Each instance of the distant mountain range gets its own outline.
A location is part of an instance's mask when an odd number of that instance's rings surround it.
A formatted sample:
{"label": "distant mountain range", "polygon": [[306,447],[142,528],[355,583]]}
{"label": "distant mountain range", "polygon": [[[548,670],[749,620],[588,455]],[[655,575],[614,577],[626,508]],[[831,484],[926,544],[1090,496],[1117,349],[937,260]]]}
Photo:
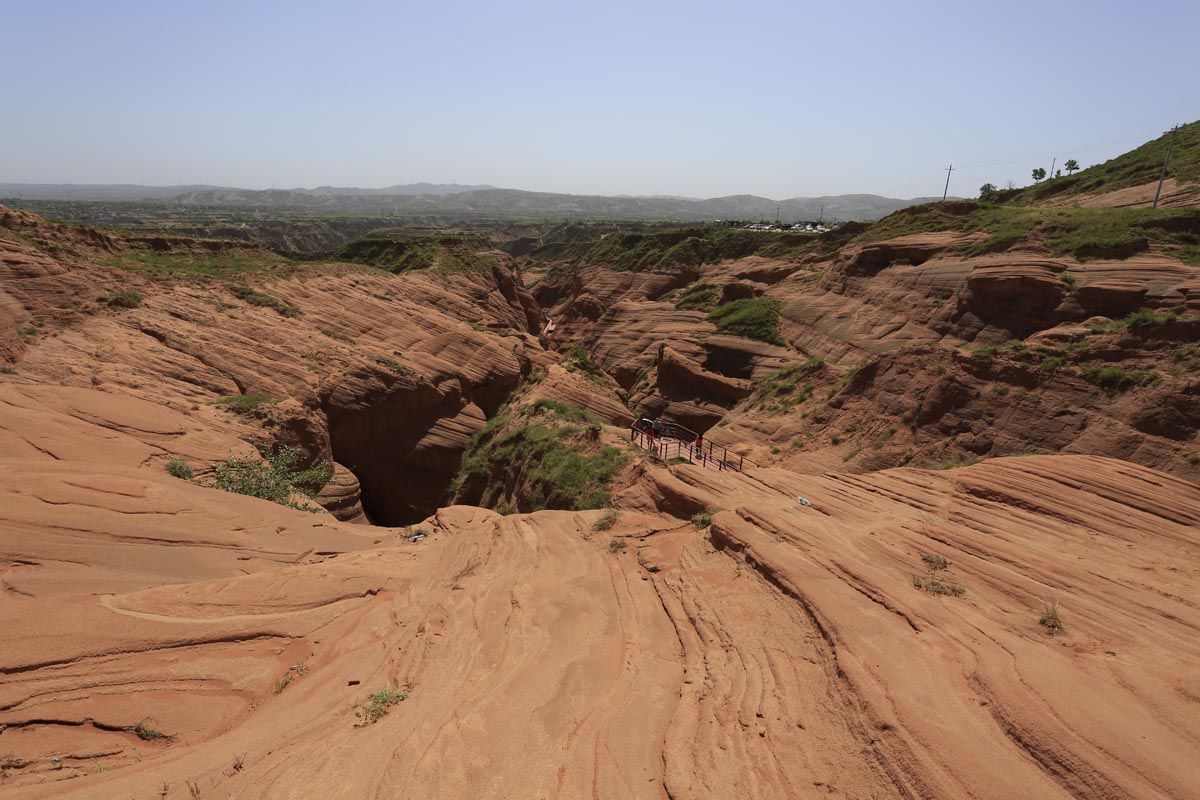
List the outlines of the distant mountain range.
{"label": "distant mountain range", "polygon": [[323,186],[312,189],[280,189],[254,190],[203,185],[157,187],[122,184],[113,185],[0,183],[0,198],[88,202],[149,202],[200,208],[216,208],[378,214],[446,215],[467,218],[521,218],[700,221],[719,219],[809,220],[814,219],[875,220],[903,207],[926,202],[936,198],[896,199],[866,193],[817,197],[799,197],[778,201],[752,195],[697,199],[669,196],[609,196],[559,194],[469,185],[417,183],[374,189]]}
{"label": "distant mountain range", "polygon": [[[0,197],[47,200],[103,201],[128,201],[169,200],[199,193],[227,194],[233,199],[239,195],[259,191],[211,185],[152,186],[133,184],[58,184],[0,183]],[[489,185],[435,184],[422,182],[388,187],[380,189],[322,186],[312,189],[260,190],[274,194],[326,197],[441,195],[496,188]]]}

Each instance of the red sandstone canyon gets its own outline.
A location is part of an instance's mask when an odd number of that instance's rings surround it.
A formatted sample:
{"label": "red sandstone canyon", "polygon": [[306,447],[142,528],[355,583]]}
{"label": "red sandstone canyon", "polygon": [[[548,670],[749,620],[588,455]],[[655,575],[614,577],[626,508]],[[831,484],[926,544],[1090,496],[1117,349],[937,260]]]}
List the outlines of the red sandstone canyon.
{"label": "red sandstone canyon", "polygon": [[[475,221],[394,227],[339,218],[223,224],[158,219],[158,230],[99,227],[0,206],[0,798],[672,798],[1188,798],[1200,783],[1200,180],[1172,176],[1153,210],[1156,182],[1095,169],[986,201],[923,203],[823,231],[762,231],[707,223]],[[1189,125],[1173,158],[1200,163],[1200,123]]]}

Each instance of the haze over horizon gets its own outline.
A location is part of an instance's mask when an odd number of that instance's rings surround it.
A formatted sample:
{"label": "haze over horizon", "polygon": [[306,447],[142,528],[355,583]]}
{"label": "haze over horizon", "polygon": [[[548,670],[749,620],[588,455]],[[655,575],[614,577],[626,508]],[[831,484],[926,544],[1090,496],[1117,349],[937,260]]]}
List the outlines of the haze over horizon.
{"label": "haze over horizon", "polygon": [[1200,114],[1200,86],[1177,79],[1196,70],[1193,36],[1200,19],[1200,5],[1176,1],[1141,4],[1021,3],[986,9],[948,4],[862,4],[852,12],[771,2],[744,13],[717,3],[614,4],[586,9],[539,3],[500,7],[469,3],[452,16],[416,4],[199,3],[186,7],[133,1],[114,8],[80,1],[37,6],[4,1],[11,68],[3,81],[8,108],[0,182],[61,183],[211,184],[255,189],[330,186],[380,187],[418,182],[477,184],[570,194],[791,197],[862,193],[909,198],[940,193],[947,163],[955,163],[949,192],[972,197],[983,182],[1025,184],[1031,168],[1074,157],[1084,166],[1105,160]]}

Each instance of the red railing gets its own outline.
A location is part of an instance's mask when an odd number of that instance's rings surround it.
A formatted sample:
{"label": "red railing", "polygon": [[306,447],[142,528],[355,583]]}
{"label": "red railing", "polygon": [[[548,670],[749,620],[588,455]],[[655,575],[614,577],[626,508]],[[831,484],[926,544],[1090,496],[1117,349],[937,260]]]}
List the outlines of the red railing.
{"label": "red railing", "polygon": [[661,422],[656,427],[653,421],[644,418],[636,421],[631,425],[631,442],[664,460],[672,458],[683,458],[695,464],[716,469],[742,471],[747,463],[754,464],[741,455],[731,452],[726,448],[705,440],[697,433],[675,423]]}

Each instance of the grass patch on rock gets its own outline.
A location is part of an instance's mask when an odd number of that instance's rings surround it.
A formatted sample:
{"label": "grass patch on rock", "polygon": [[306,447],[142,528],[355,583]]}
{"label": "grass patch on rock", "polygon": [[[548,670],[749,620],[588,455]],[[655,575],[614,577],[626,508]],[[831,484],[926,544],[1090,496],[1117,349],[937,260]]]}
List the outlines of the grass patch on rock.
{"label": "grass patch on rock", "polygon": [[770,375],[757,384],[747,404],[749,409],[764,409],[773,414],[785,413],[810,399],[813,392],[813,387],[809,379],[818,374],[826,367],[822,358],[810,358],[804,362],[778,371]]}
{"label": "grass patch on rock", "polygon": [[119,308],[130,309],[138,307],[142,304],[144,297],[141,292],[133,289],[126,289],[124,290],[117,290],[100,296],[98,300],[103,304],[113,308]]}
{"label": "grass patch on rock", "polygon": [[297,307],[245,285],[230,285],[230,291],[241,300],[253,306],[269,308],[286,317],[293,317],[301,315],[302,311]]}
{"label": "grass patch on rock", "polygon": [[707,319],[714,324],[719,331],[782,346],[784,342],[779,332],[780,304],[778,300],[766,298],[743,298],[723,304],[708,314]]}

